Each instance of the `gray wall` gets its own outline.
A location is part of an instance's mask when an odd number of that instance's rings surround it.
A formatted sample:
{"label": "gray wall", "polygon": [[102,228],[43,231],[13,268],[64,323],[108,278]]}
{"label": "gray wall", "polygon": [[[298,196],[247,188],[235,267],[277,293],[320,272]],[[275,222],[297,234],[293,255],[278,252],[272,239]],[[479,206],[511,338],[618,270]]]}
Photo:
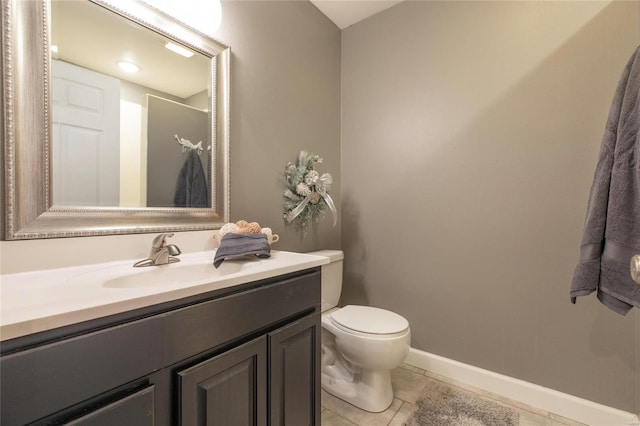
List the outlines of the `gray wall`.
{"label": "gray wall", "polygon": [[640,413],[640,317],[638,309],[623,318],[599,304],[593,296],[570,305],[568,291],[577,258],[587,199],[611,98],[623,67],[640,40],[639,2],[422,2],[410,0],[342,31],[342,241],[346,256],[343,303],[365,303],[397,311],[411,321],[413,347],[632,412]]}
{"label": "gray wall", "polygon": [[340,223],[333,229],[330,216],[322,221],[304,237],[291,226],[285,226],[282,209],[283,171],[288,161],[294,162],[301,150],[312,151],[325,159],[317,171],[331,173],[335,182],[331,194],[340,209],[340,30],[308,1],[224,1],[222,5],[223,21],[216,38],[231,47],[231,182],[231,217],[233,221],[244,219],[270,227],[281,237],[275,248],[284,250],[307,251],[322,248],[340,248]]}

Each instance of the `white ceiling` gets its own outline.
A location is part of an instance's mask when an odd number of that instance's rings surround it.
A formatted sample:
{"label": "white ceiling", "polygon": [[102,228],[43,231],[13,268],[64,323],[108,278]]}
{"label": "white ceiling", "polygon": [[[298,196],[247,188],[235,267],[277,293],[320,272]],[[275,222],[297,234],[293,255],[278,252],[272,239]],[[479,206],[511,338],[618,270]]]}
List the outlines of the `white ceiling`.
{"label": "white ceiling", "polygon": [[394,5],[399,3],[404,0],[309,0],[341,29],[345,28],[382,11]]}
{"label": "white ceiling", "polygon": [[[210,60],[199,52],[190,58],[185,58],[165,49],[164,44],[168,38],[133,23],[93,3],[76,1],[53,1],[51,10],[52,16],[51,42],[58,46],[59,52],[52,57],[108,75],[184,99],[208,89]],[[125,74],[116,66],[119,59],[135,63],[142,69],[136,74]]]}

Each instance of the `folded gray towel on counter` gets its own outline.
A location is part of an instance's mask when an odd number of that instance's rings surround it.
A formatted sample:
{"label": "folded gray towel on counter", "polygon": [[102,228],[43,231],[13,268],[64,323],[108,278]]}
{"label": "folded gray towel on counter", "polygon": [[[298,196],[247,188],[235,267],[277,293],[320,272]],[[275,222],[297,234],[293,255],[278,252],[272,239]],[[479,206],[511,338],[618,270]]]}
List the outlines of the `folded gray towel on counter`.
{"label": "folded gray towel on counter", "polygon": [[213,265],[217,268],[226,260],[251,255],[261,258],[270,258],[270,246],[266,234],[244,234],[230,233],[223,236],[221,240],[220,246],[217,250],[214,259]]}
{"label": "folded gray towel on counter", "polygon": [[571,300],[574,304],[577,297],[584,296],[596,291],[598,300],[619,314],[626,314],[633,306],[640,307],[640,286],[634,283],[630,274],[630,258],[640,252],[640,157],[640,46],[628,61],[616,90],[608,118],[591,190],[581,247],[580,260],[575,270],[570,292]]}

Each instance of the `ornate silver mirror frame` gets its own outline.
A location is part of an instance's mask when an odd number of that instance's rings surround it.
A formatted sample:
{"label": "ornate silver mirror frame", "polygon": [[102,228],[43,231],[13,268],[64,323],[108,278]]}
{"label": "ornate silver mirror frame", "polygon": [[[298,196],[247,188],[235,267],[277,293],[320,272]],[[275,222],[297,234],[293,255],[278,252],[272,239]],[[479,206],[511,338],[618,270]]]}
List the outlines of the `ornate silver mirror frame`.
{"label": "ornate silver mirror frame", "polygon": [[153,232],[217,229],[229,219],[229,76],[230,48],[180,23],[172,18],[141,2],[121,2],[133,5],[134,9],[124,10],[102,0],[88,0],[177,41],[211,58],[212,100],[212,139],[215,143],[212,165],[216,185],[212,188],[212,208],[90,208],[52,207],[50,160],[51,123],[49,27],[50,23],[50,6],[48,0],[2,0],[3,99],[4,167],[4,195],[5,239],[10,240],[104,235]]}

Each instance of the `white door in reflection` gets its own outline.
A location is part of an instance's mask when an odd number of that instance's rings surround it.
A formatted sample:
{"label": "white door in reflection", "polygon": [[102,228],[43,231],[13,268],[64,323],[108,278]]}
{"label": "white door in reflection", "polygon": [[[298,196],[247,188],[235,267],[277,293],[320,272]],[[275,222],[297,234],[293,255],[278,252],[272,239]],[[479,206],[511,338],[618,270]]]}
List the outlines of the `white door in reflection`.
{"label": "white door in reflection", "polygon": [[52,60],[53,140],[52,156],[53,166],[53,206],[119,206],[119,142],[120,116],[119,112],[120,94],[120,83],[118,79],[58,60]]}

